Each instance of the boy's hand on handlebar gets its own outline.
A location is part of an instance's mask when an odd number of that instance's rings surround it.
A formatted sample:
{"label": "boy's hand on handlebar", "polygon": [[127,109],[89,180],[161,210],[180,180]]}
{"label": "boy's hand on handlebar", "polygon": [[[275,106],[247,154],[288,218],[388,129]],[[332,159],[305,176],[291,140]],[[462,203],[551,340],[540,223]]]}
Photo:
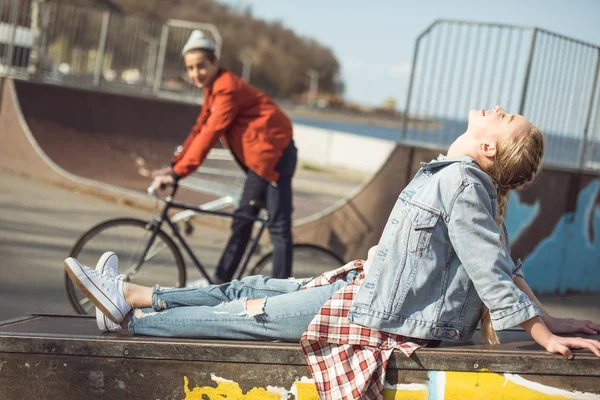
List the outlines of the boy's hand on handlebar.
{"label": "boy's hand on handlebar", "polygon": [[172,175],[159,175],[154,178],[152,185],[155,189],[162,190],[169,186],[173,186],[175,183],[175,181]]}
{"label": "boy's hand on handlebar", "polygon": [[596,340],[577,337],[564,337],[553,335],[551,335],[544,346],[548,352],[561,354],[570,360],[573,356],[571,349],[587,349],[593,352],[598,357],[600,357],[600,341]]}

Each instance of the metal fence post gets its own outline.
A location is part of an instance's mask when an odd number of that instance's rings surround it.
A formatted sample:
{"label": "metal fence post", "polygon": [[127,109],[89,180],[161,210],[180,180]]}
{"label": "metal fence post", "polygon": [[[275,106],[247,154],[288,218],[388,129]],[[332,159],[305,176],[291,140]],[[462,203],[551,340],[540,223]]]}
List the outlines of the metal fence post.
{"label": "metal fence post", "polygon": [[32,0],[30,9],[31,15],[31,24],[32,42],[29,60],[29,64],[27,70],[29,76],[36,76],[43,79],[45,71],[45,64],[47,59],[46,52],[49,21],[49,15],[48,8],[50,5],[46,3],[46,0]]}
{"label": "metal fence post", "polygon": [[519,114],[523,116],[525,104],[527,98],[527,94],[532,66],[535,47],[537,35],[537,28],[533,26],[530,42],[529,54],[525,74],[523,85],[522,94],[519,107]]}
{"label": "metal fence post", "polygon": [[6,60],[7,71],[12,70],[13,62],[12,60],[13,56],[16,37],[17,26],[18,22],[18,15],[20,7],[18,0],[13,0],[12,4],[10,17],[11,33],[11,38],[9,42],[7,51]]}
{"label": "metal fence post", "polygon": [[168,36],[169,32],[169,28],[168,24],[163,24],[161,34],[158,57],[157,61],[157,65],[155,73],[155,77],[153,87],[153,91],[156,95],[160,91],[162,82],[162,77],[166,52]]}
{"label": "metal fence post", "polygon": [[[594,119],[592,131],[594,133],[590,137],[590,144],[588,152],[588,161],[592,162],[595,151],[595,146],[596,140],[600,131],[600,98],[596,103],[596,110],[594,115]],[[594,166],[591,168],[598,169],[598,167]]]}
{"label": "metal fence post", "polygon": [[105,50],[108,31],[108,27],[110,22],[110,11],[104,11],[103,16],[101,30],[99,40],[98,48],[96,56],[96,63],[94,73],[93,82],[93,86],[97,87],[100,83],[102,75],[103,67],[103,63]]}
{"label": "metal fence post", "polygon": [[600,70],[600,47],[597,50],[596,62],[592,89],[590,95],[589,106],[584,129],[583,136],[580,146],[578,160],[578,164],[579,170],[583,170],[584,161],[587,145],[589,127],[590,123],[596,90],[598,82],[598,77]]}
{"label": "metal fence post", "polygon": [[418,52],[421,40],[424,36],[430,33],[433,27],[440,21],[436,20],[423,32],[419,35],[415,43],[415,47],[413,57],[411,72],[405,107],[402,128],[400,139],[402,140],[406,139],[408,125],[409,111],[409,107],[412,95],[418,55]]}

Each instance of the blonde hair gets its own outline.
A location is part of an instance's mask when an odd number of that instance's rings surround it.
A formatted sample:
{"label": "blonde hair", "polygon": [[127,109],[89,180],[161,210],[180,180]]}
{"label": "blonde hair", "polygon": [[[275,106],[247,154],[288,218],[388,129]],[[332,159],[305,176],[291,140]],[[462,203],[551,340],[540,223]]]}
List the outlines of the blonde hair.
{"label": "blonde hair", "polygon": [[[494,162],[485,170],[497,184],[497,211],[496,220],[500,233],[501,239],[504,244],[507,239],[504,234],[504,221],[510,190],[521,189],[530,185],[534,182],[540,171],[545,147],[543,134],[535,127],[531,125],[527,132],[522,132],[519,136],[517,132],[497,145],[497,151]],[[500,344],[499,337],[492,327],[489,309],[484,305],[482,309],[481,322],[482,335],[491,344]]]}

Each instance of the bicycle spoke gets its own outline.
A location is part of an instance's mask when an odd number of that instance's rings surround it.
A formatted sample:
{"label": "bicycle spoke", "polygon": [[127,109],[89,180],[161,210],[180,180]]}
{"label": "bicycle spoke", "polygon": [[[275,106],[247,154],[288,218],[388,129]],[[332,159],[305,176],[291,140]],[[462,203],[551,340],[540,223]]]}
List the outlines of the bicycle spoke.
{"label": "bicycle spoke", "polygon": [[125,269],[125,271],[120,273],[126,276],[126,281],[128,281],[135,275],[145,262],[147,262],[163,251],[163,250],[169,248],[165,244],[161,242],[162,243],[154,243],[145,256],[141,265],[137,266],[137,263],[130,262],[131,265]]}
{"label": "bicycle spoke", "polygon": [[[70,255],[77,258],[80,262],[93,268],[102,254],[107,251],[113,251],[117,254],[119,261],[119,272],[125,275],[124,280],[140,285],[149,286],[156,284],[169,287],[174,286],[182,286],[185,282],[185,272],[183,260],[176,245],[169,236],[162,231],[149,229],[147,221],[123,218],[108,220],[92,228],[79,239]],[[68,280],[67,288],[70,301],[77,312],[82,313],[92,314],[95,306]],[[154,235],[153,243],[147,248],[150,238]]]}
{"label": "bicycle spoke", "polygon": [[167,248],[165,244],[161,242],[160,244],[155,242],[149,250],[144,259],[144,261],[148,261],[149,260],[158,254],[164,249]]}
{"label": "bicycle spoke", "polygon": [[137,239],[135,243],[129,248],[131,248],[128,259],[134,259],[135,256],[139,254],[139,250],[143,250],[143,249],[147,242],[150,235],[150,232],[146,232],[141,238]]}

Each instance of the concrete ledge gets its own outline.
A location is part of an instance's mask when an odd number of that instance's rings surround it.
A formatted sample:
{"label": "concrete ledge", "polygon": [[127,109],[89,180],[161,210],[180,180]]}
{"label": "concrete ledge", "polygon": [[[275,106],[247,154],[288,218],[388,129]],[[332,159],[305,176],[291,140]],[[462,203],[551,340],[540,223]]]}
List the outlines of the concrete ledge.
{"label": "concrete ledge", "polygon": [[[316,399],[316,392],[302,352],[297,344],[240,341],[193,340],[98,333],[93,318],[77,316],[32,315],[0,323],[0,386],[7,399],[28,398],[62,399],[91,398],[184,398],[188,399],[215,398],[272,399],[288,398]],[[588,352],[578,352],[573,362],[546,352],[531,341],[522,330],[502,332],[503,345],[495,346],[478,344],[478,337],[471,342],[420,349],[409,359],[397,351],[389,364],[386,377],[387,391],[395,395],[410,391],[414,398],[427,399],[435,391],[443,390],[446,394],[467,398],[488,393],[502,394],[506,398],[521,398],[525,395],[538,394],[539,398],[552,394],[558,398],[596,398],[600,396],[600,360]]]}

